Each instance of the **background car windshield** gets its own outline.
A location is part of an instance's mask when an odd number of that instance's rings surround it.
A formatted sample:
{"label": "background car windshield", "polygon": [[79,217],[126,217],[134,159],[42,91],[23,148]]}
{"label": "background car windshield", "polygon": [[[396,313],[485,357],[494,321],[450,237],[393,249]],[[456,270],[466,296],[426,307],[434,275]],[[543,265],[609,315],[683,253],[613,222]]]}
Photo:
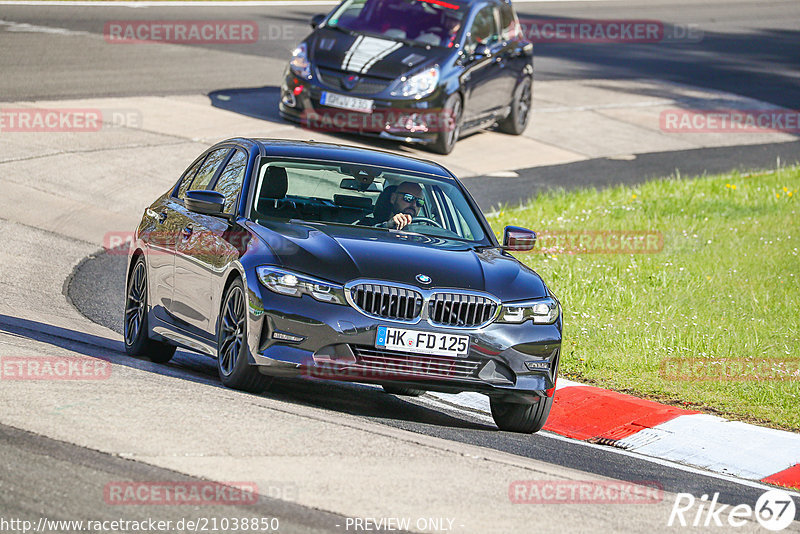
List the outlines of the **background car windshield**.
{"label": "background car windshield", "polygon": [[423,45],[449,47],[453,46],[461,29],[467,9],[459,4],[441,1],[425,0],[347,0],[328,21],[329,26],[365,33],[379,35],[392,39],[404,40]]}
{"label": "background car windshield", "polygon": [[414,191],[414,203],[418,208],[415,221],[403,230],[432,236],[486,243],[486,237],[478,218],[462,193],[453,183],[365,165],[319,162],[271,161],[260,168],[255,188],[251,219],[279,219],[383,228],[399,206],[395,193],[398,187]]}

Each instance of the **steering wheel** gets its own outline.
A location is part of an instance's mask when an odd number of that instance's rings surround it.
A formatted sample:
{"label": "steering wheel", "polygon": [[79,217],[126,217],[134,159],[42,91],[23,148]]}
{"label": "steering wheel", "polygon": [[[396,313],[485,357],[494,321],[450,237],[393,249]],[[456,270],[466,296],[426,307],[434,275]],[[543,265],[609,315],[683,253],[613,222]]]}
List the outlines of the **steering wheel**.
{"label": "steering wheel", "polygon": [[444,228],[441,224],[434,220],[426,217],[413,217],[410,224],[426,224],[440,228]]}

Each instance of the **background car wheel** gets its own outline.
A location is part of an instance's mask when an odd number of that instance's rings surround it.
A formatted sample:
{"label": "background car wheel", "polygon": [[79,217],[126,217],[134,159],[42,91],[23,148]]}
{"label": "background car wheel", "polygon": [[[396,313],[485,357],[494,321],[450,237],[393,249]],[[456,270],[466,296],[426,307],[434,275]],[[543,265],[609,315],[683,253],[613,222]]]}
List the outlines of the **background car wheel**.
{"label": "background car wheel", "polygon": [[459,94],[452,94],[446,101],[444,106],[437,126],[438,132],[436,140],[430,147],[433,152],[446,155],[452,151],[459,137],[461,128],[462,118],[462,102]]}
{"label": "background car wheel", "polygon": [[550,412],[553,402],[554,397],[545,397],[533,404],[518,404],[498,401],[490,397],[491,410],[494,421],[500,430],[524,433],[534,433],[540,430],[545,424]]}
{"label": "background car wheel", "polygon": [[221,381],[226,387],[256,393],[264,391],[271,383],[273,378],[260,373],[255,366],[251,365],[248,361],[249,348],[247,342],[246,298],[241,279],[237,278],[228,288],[224,297],[217,328],[217,363],[218,371]]}
{"label": "background car wheel", "polygon": [[422,390],[412,388],[395,386],[393,385],[381,385],[384,391],[389,394],[405,396],[411,396],[416,397],[421,395],[426,392]]}
{"label": "background car wheel", "polygon": [[511,106],[511,111],[507,118],[498,123],[498,130],[502,132],[514,135],[521,135],[525,130],[530,119],[532,103],[532,79],[529,75],[521,82],[517,86]]}
{"label": "background car wheel", "polygon": [[144,259],[139,256],[128,280],[124,316],[124,340],[126,354],[133,356],[144,356],[157,363],[167,363],[173,356],[177,347],[172,345],[148,338],[148,307],[147,302],[148,288],[147,271]]}

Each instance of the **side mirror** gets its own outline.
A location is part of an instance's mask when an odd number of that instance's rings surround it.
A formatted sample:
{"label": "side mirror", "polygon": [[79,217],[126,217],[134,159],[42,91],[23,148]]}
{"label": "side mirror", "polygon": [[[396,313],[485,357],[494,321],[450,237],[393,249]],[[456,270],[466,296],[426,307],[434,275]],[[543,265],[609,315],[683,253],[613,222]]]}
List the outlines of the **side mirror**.
{"label": "side mirror", "polygon": [[514,226],[506,226],[504,230],[503,249],[505,250],[519,252],[526,252],[532,250],[534,247],[536,242],[537,236],[535,232],[531,230]]}
{"label": "side mirror", "polygon": [[321,14],[317,14],[313,16],[312,17],[310,22],[311,28],[316,29],[325,20],[326,16],[327,15]]}
{"label": "side mirror", "polygon": [[225,199],[224,195],[216,191],[210,190],[191,190],[186,193],[184,201],[186,208],[193,212],[210,215],[224,215],[223,212],[225,204]]}
{"label": "side mirror", "polygon": [[475,60],[491,57],[492,53],[490,48],[486,44],[478,43],[475,48],[471,56],[472,59]]}

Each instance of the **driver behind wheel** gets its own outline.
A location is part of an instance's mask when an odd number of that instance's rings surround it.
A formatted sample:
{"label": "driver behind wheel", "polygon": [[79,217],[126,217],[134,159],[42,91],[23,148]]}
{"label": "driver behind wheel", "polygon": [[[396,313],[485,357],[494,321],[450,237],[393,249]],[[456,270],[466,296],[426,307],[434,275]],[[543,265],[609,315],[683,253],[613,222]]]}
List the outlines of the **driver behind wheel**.
{"label": "driver behind wheel", "polygon": [[389,219],[380,225],[392,229],[401,229],[411,223],[413,218],[417,216],[420,210],[424,205],[424,200],[422,197],[422,190],[419,184],[407,181],[400,184],[390,197],[391,214]]}

